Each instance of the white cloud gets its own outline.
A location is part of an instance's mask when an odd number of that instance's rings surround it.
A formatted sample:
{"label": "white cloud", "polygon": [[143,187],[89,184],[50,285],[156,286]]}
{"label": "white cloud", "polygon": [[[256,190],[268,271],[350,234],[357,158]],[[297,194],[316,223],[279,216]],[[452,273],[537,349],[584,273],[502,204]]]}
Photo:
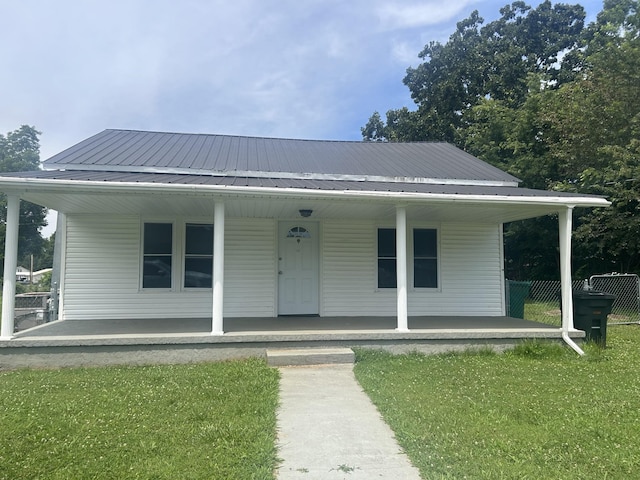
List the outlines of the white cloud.
{"label": "white cloud", "polygon": [[[385,38],[379,36],[377,18],[367,10],[365,1],[324,0],[267,2],[255,0],[215,1],[126,0],[74,2],[62,0],[33,7],[29,2],[16,2],[7,12],[11,27],[0,33],[2,44],[16,44],[8,40],[20,36],[25,40],[8,54],[9,67],[16,75],[0,78],[0,89],[15,92],[0,99],[0,128],[13,129],[21,123],[35,124],[42,132],[43,157],[56,152],[61,142],[54,139],[79,139],[107,128],[139,128],[296,136],[334,136],[342,121],[339,117],[352,118],[355,109],[349,104],[359,97],[362,82],[377,83],[377,78],[362,78],[363,73],[375,76],[394,74],[385,66],[391,59]],[[341,134],[358,138],[359,128]],[[398,88],[403,88],[398,74]]]}
{"label": "white cloud", "polygon": [[416,45],[416,43],[404,41],[393,41],[391,48],[392,55],[396,62],[405,65],[415,64],[418,59],[418,53],[423,47],[423,45]]}
{"label": "white cloud", "polygon": [[435,25],[459,17],[461,12],[465,12],[470,4],[477,3],[478,0],[464,0],[444,2],[438,0],[434,1],[412,2],[410,3],[401,1],[391,2],[385,2],[376,8],[376,13],[384,29],[393,30],[429,26]]}
{"label": "white cloud", "polygon": [[[402,82],[407,66],[419,63],[417,55],[429,40],[446,41],[457,21],[467,16],[479,0],[466,0],[447,2],[408,0],[158,0],[59,0],[52,2],[27,0],[3,2],[0,41],[3,46],[3,73],[0,77],[0,132],[11,131],[26,122],[43,131],[41,141],[43,158],[106,128],[123,128],[316,138],[360,139],[360,129],[372,112],[412,105],[408,91]],[[484,0],[481,7],[497,12],[506,0]]]}

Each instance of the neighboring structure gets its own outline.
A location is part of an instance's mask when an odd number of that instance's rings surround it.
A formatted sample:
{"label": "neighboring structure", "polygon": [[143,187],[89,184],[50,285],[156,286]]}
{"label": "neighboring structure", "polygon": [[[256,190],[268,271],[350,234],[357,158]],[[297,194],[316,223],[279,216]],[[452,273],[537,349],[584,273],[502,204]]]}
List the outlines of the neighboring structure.
{"label": "neighboring structure", "polygon": [[16,278],[17,282],[22,283],[31,283],[30,280],[31,274],[30,270],[24,267],[20,266],[18,266],[16,270]]}
{"label": "neighboring structure", "polygon": [[16,272],[16,280],[21,283],[27,283],[36,284],[40,282],[46,273],[52,272],[52,268],[47,268],[32,272],[28,269],[22,266],[18,266]]}
{"label": "neighboring structure", "polygon": [[[396,316],[398,331],[408,330],[408,316],[505,316],[505,293],[502,225],[506,222],[550,214],[559,214],[563,296],[563,331],[572,330],[570,282],[572,208],[606,206],[609,202],[599,197],[518,188],[518,179],[445,143],[378,143],[295,140],[115,130],[106,130],[45,161],[43,171],[1,174],[0,188],[8,197],[5,275],[16,271],[18,208],[20,198],[59,211],[60,219],[57,239],[61,242],[60,297],[59,317],[65,319],[211,318],[211,334],[223,334],[225,322],[237,317],[272,317],[285,315],[348,316]],[[13,305],[3,301],[2,339],[13,335]],[[13,298],[15,284],[4,282],[4,298]]]}

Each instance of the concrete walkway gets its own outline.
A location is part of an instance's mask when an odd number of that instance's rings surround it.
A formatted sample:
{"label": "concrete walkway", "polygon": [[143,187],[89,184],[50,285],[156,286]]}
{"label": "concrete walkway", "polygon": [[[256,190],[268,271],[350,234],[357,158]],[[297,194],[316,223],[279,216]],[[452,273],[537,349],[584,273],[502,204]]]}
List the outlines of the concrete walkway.
{"label": "concrete walkway", "polygon": [[281,367],[281,404],[278,412],[279,456],[282,460],[278,475],[279,480],[299,479],[310,480],[340,479],[357,480],[385,479],[402,480],[420,480],[420,476],[396,443],[392,432],[356,381],[353,372],[353,365],[320,365],[322,366]]}

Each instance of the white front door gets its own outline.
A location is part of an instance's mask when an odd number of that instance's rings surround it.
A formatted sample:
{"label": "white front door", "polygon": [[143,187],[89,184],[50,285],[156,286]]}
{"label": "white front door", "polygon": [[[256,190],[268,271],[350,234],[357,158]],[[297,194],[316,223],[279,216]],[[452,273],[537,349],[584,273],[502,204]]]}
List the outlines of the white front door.
{"label": "white front door", "polygon": [[278,270],[279,283],[278,314],[283,315],[313,315],[319,313],[318,290],[319,286],[318,235],[318,224],[314,222],[297,222],[280,222],[279,227],[279,253]]}

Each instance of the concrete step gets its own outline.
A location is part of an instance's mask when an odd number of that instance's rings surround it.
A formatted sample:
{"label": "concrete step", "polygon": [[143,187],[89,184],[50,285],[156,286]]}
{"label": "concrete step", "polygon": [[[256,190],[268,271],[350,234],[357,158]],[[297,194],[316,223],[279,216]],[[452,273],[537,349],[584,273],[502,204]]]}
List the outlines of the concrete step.
{"label": "concrete step", "polygon": [[355,361],[355,353],[349,348],[299,348],[297,349],[267,349],[267,362],[269,366],[279,367],[280,366],[297,366],[310,365],[333,364],[353,364]]}

